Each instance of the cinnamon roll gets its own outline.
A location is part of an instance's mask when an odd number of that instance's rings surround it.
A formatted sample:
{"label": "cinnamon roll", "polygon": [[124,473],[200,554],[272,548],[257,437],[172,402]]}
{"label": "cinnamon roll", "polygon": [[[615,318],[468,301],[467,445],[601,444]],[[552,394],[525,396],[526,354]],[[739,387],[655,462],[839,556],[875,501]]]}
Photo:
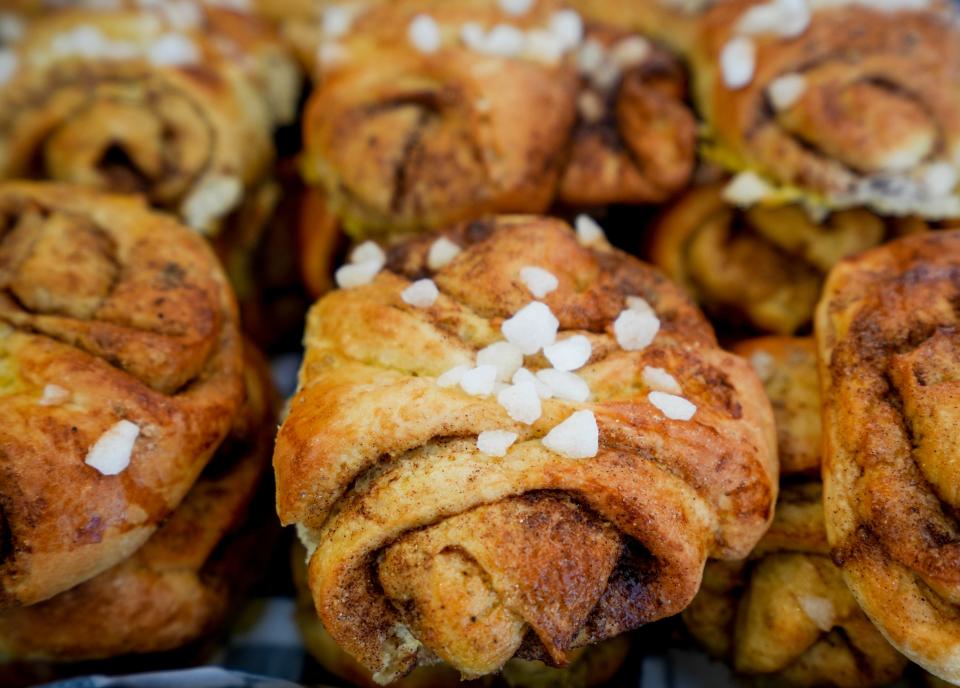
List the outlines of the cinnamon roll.
{"label": "cinnamon roll", "polygon": [[330,210],[353,236],[362,237],[434,229],[494,212],[542,212],[555,202],[580,205],[659,202],[682,188],[692,171],[695,130],[693,118],[683,103],[684,81],[678,62],[637,35],[608,27],[585,25],[580,15],[558,0],[539,0],[512,11],[491,0],[402,0],[386,3],[347,3],[324,10],[316,89],[309,100],[304,119],[305,179],[323,190]]}
{"label": "cinnamon roll", "polygon": [[960,600],[957,511],[957,429],[960,418],[960,349],[957,332],[960,321],[960,232],[950,231],[908,237],[841,262],[830,274],[816,317],[824,428],[824,491],[827,532],[835,561],[841,566],[846,582],[864,610],[896,648],[929,671],[953,683],[960,682],[960,625],[957,605]]}
{"label": "cinnamon roll", "polygon": [[580,239],[561,222],[528,215],[476,221],[394,245],[385,256],[371,242],[360,247],[336,274],[341,288],[318,301],[309,314],[300,386],[278,435],[274,457],[279,518],[294,525],[310,551],[308,582],[321,622],[334,641],[384,684],[422,664],[442,660],[469,678],[495,673],[513,656],[564,664],[573,650],[678,612],[694,597],[707,557],[745,557],[768,526],[776,493],[775,443],[771,411],[758,379],[743,359],[718,349],[712,330],[694,306],[657,271],[610,247],[599,234],[581,228]]}
{"label": "cinnamon roll", "polygon": [[767,337],[740,343],[734,350],[749,359],[763,381],[775,413],[782,472],[789,482],[781,487],[774,523],[747,560],[739,562],[708,562],[701,591],[682,615],[689,631],[712,655],[726,659],[738,673],[749,676],[762,685],[867,687],[885,685],[899,678],[908,661],[891,647],[860,609],[829,556],[820,481],[808,473],[820,469],[820,405],[814,341],[807,339]]}
{"label": "cinnamon roll", "polygon": [[703,154],[737,174],[725,194],[738,205],[775,204],[800,200],[812,206],[832,210],[861,206],[888,215],[917,215],[933,218],[960,217],[960,35],[954,3],[937,0],[914,2],[820,2],[816,0],[735,0],[722,2],[670,0],[630,3],[597,3],[581,0],[584,10],[644,31],[671,43],[687,58],[692,74],[694,101],[705,123]]}
{"label": "cinnamon roll", "polygon": [[231,432],[183,501],[145,544],[130,557],[93,578],[42,603],[0,611],[0,657],[19,662],[69,662],[167,650],[180,647],[214,631],[226,617],[238,593],[252,580],[252,554],[263,551],[263,536],[271,531],[247,511],[270,458],[276,404],[266,364],[250,345],[246,346],[245,404],[234,419]]}
{"label": "cinnamon roll", "polygon": [[189,225],[211,236],[224,231],[233,215],[265,200],[272,171],[274,127],[294,119],[299,77],[294,61],[265,24],[240,11],[193,2],[140,3],[119,1],[113,9],[83,5],[46,11],[30,19],[0,54],[0,177],[45,179],[82,184],[111,191],[143,194],[156,207],[178,214]]}
{"label": "cinnamon roll", "polygon": [[722,182],[693,188],[660,214],[653,226],[650,238],[650,258],[683,287],[714,317],[728,324],[779,334],[791,334],[810,326],[825,276],[840,259],[905,234],[925,231],[938,225],[918,218],[883,218],[862,208],[836,211],[819,221],[798,204],[774,207],[760,205],[741,210],[724,200]]}
{"label": "cinnamon roll", "polygon": [[577,100],[578,118],[563,171],[556,201],[574,207],[659,203],[670,198],[686,185],[692,173],[695,155],[696,126],[685,102],[687,89],[686,78],[680,63],[671,53],[640,36],[603,24],[588,24],[584,41],[577,51],[577,62],[581,75],[581,88]]}
{"label": "cinnamon roll", "polygon": [[139,199],[105,195],[72,186],[11,182],[0,185],[0,472],[0,607],[32,604],[50,598],[118,564],[139,548],[182,500],[226,434],[242,400],[242,366],[235,300],[214,255],[202,238],[167,216],[149,211]]}

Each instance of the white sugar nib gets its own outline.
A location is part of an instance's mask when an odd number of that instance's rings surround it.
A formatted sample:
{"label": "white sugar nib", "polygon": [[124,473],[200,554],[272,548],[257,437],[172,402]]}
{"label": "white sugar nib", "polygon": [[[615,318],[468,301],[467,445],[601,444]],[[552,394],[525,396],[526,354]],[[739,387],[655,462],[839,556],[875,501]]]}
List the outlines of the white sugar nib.
{"label": "white sugar nib", "polygon": [[776,364],[772,355],[765,351],[759,350],[751,355],[749,361],[755,371],[762,382],[768,382],[773,376]]}
{"label": "white sugar nib", "polygon": [[756,173],[751,170],[747,170],[737,174],[723,189],[722,196],[729,203],[742,207],[749,207],[761,201],[775,192],[775,189]]}
{"label": "white sugar nib", "polygon": [[489,365],[480,365],[465,372],[460,379],[460,386],[466,393],[476,396],[482,396],[492,394],[496,381],[497,370],[495,366]]}
{"label": "white sugar nib", "polygon": [[555,342],[559,323],[547,305],[540,302],[532,302],[520,310],[511,318],[503,322],[501,330],[507,340],[519,348],[524,355],[532,355]]}
{"label": "white sugar nib", "polygon": [[720,54],[720,66],[724,82],[728,88],[735,90],[745,87],[752,81],[756,67],[756,44],[748,38],[739,36],[729,41],[723,48]]}
{"label": "white sugar nib", "polygon": [[806,79],[802,74],[790,73],[781,76],[771,82],[767,89],[767,95],[775,110],[779,111],[789,109],[802,97],[806,87]]}
{"label": "white sugar nib", "polygon": [[829,599],[824,597],[809,595],[797,595],[796,599],[804,613],[811,619],[822,632],[829,632],[836,626],[836,611],[833,602]]}
{"label": "white sugar nib", "polygon": [[433,242],[428,252],[427,261],[428,268],[432,271],[438,271],[450,263],[462,250],[459,246],[445,237],[442,237]]}
{"label": "white sugar nib", "polygon": [[693,417],[697,409],[695,405],[683,397],[659,391],[653,391],[648,394],[648,400],[668,418],[674,420],[688,421]]}
{"label": "white sugar nib", "polygon": [[618,343],[624,350],[632,351],[642,350],[653,341],[660,328],[660,321],[653,313],[644,312],[632,309],[628,309],[621,312],[614,324],[614,332]]}
{"label": "white sugar nib", "polygon": [[89,450],[84,462],[104,475],[117,475],[127,468],[130,462],[135,443],[140,433],[139,426],[127,420],[121,420],[115,424],[104,433]]}
{"label": "white sugar nib", "polygon": [[335,5],[331,5],[325,9],[322,16],[322,31],[325,36],[329,38],[336,38],[344,35],[349,31],[355,18],[355,13],[352,8]]}
{"label": "white sugar nib", "polygon": [[440,49],[442,38],[439,26],[435,20],[429,14],[419,14],[410,23],[408,27],[408,38],[415,48],[420,52],[426,54],[430,54],[435,52]]}
{"label": "white sugar nib", "polygon": [[678,395],[682,393],[682,389],[680,385],[674,377],[669,372],[662,368],[650,366],[646,366],[643,370],[642,375],[642,381],[649,389]]}
{"label": "white sugar nib", "polygon": [[535,298],[542,299],[558,288],[559,282],[556,276],[550,272],[542,268],[535,266],[525,266],[520,271],[520,275],[521,279]]}
{"label": "white sugar nib", "polygon": [[351,252],[350,259],[350,263],[362,263],[370,261],[379,261],[382,266],[386,263],[386,255],[382,248],[374,242],[370,241],[366,241],[359,245]]}
{"label": "white sugar nib", "polygon": [[466,372],[470,370],[472,366],[466,365],[459,365],[446,371],[437,378],[437,385],[445,388],[458,386],[461,380]]}
{"label": "white sugar nib", "polygon": [[548,399],[552,398],[552,391],[549,386],[539,379],[532,372],[525,368],[520,368],[514,375],[511,381],[515,385],[527,382],[533,384],[540,399]]}
{"label": "white sugar nib", "polygon": [[576,459],[591,458],[597,455],[599,447],[599,433],[596,419],[593,412],[589,410],[582,410],[574,413],[564,421],[553,428],[542,440],[543,444],[549,449],[567,458]]}
{"label": "white sugar nib", "polygon": [[518,347],[511,343],[505,341],[492,344],[477,353],[477,365],[494,365],[497,370],[497,380],[503,382],[509,381],[523,364],[523,353]]}
{"label": "white sugar nib", "polygon": [[422,308],[427,308],[433,305],[438,298],[439,292],[434,282],[430,279],[422,279],[413,283],[402,292],[401,297],[403,301],[415,307]]}
{"label": "white sugar nib", "polygon": [[476,447],[479,451],[490,456],[501,457],[506,455],[507,451],[516,441],[518,437],[517,433],[500,430],[491,430],[482,432],[478,435]]}
{"label": "white sugar nib", "polygon": [[653,308],[647,300],[638,296],[627,296],[625,301],[628,309],[636,311],[654,314],[655,312]]}
{"label": "white sugar nib", "polygon": [[592,346],[589,339],[582,335],[575,335],[545,348],[544,355],[555,369],[563,371],[575,371],[585,365],[592,355]]}
{"label": "white sugar nib", "polygon": [[505,388],[497,396],[497,401],[507,412],[510,417],[514,420],[528,425],[533,423],[541,417],[541,407],[540,398],[534,385],[529,382],[522,382]]}
{"label": "white sugar nib", "polygon": [[71,396],[70,391],[56,384],[46,384],[43,390],[42,396],[38,403],[40,406],[51,406],[60,405],[67,402]]}
{"label": "white sugar nib", "polygon": [[196,63],[200,56],[196,44],[184,35],[173,33],[169,33],[159,37],[147,47],[147,59],[153,64],[160,66],[182,66]]}
{"label": "white sugar nib", "polygon": [[553,397],[569,401],[581,403],[587,401],[590,395],[589,387],[584,380],[574,373],[552,369],[545,369],[537,372],[537,377],[540,381],[548,386]]}
{"label": "white sugar nib", "polygon": [[569,9],[554,12],[549,21],[549,30],[553,34],[560,40],[565,50],[571,50],[577,48],[582,41],[584,36],[584,25],[581,16],[575,10]]}
{"label": "white sugar nib", "polygon": [[501,9],[507,13],[512,15],[519,16],[528,13],[533,5],[535,0],[499,0],[498,3]]}
{"label": "white sugar nib", "polygon": [[480,52],[501,57],[510,58],[518,56],[524,49],[526,42],[525,33],[516,27],[508,24],[497,24],[485,35],[476,49]]}
{"label": "white sugar nib", "polygon": [[597,244],[606,242],[606,236],[603,230],[600,226],[594,219],[587,215],[583,214],[577,216],[575,222],[575,226],[577,237],[580,243],[585,246],[592,246]]}
{"label": "white sugar nib", "polygon": [[335,274],[335,279],[338,286],[343,289],[353,288],[365,285],[370,284],[382,268],[383,264],[375,260],[358,263],[353,263],[340,267]]}
{"label": "white sugar nib", "polygon": [[563,39],[557,36],[548,30],[540,29],[530,29],[526,35],[525,56],[548,65],[553,65],[559,62],[563,57],[565,50]]}

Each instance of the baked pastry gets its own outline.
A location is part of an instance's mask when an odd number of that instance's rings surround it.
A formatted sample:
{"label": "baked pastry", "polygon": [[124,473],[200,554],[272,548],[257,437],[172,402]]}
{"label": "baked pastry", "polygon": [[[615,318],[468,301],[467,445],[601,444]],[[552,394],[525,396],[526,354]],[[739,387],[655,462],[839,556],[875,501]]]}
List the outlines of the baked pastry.
{"label": "baked pastry", "polygon": [[399,0],[387,3],[357,3],[333,6],[324,13],[325,33],[320,37],[318,83],[304,114],[305,179],[322,189],[330,209],[356,237],[434,229],[493,212],[543,212],[555,201],[576,204],[659,202],[681,188],[692,172],[695,126],[682,100],[685,89],[682,72],[671,56],[637,36],[614,28],[585,26],[579,15],[558,0],[538,0],[517,12],[491,0]]}
{"label": "baked pastry", "polygon": [[749,361],[762,381],[773,410],[777,435],[778,456],[781,476],[795,476],[819,477],[821,461],[821,432],[819,383],[816,366],[816,349],[812,338],[779,337],[771,336],[745,340],[734,346],[732,350]]}
{"label": "baked pastry", "polygon": [[687,184],[693,172],[697,126],[686,104],[687,82],[681,63],[670,53],[640,36],[608,25],[587,24],[584,39],[576,54],[581,80],[577,103],[578,117],[555,201],[566,206],[587,207],[626,204],[658,203],[672,197]]}
{"label": "baked pastry", "polygon": [[580,241],[561,221],[530,216],[507,216],[459,225],[441,234],[422,235],[392,247],[386,257],[366,243],[336,275],[343,288],[321,299],[309,313],[300,386],[278,435],[274,458],[280,521],[295,525],[310,551],[309,584],[320,620],[335,642],[385,684],[421,664],[442,660],[470,678],[496,672],[514,655],[563,665],[573,650],[680,611],[696,593],[706,557],[743,558],[769,524],[777,488],[772,415],[759,382],[745,361],[718,348],[709,325],[680,291],[653,269],[610,247],[597,229],[581,222]]}
{"label": "baked pastry", "polygon": [[751,361],[760,376],[771,399],[777,423],[782,474],[789,481],[781,487],[774,523],[747,560],[739,562],[708,562],[700,592],[682,616],[692,635],[713,655],[727,660],[738,673],[750,676],[753,682],[766,685],[867,687],[885,685],[899,678],[908,661],[888,644],[859,607],[829,556],[820,481],[809,472],[820,468],[820,409],[815,346],[811,339],[768,337],[742,342],[734,350]]}
{"label": "baked pastry", "polygon": [[691,69],[694,101],[704,121],[704,155],[738,174],[727,190],[727,197],[741,205],[776,204],[796,200],[824,209],[867,207],[884,214],[915,214],[931,218],[960,217],[960,36],[954,3],[937,0],[918,3],[817,3],[804,0],[736,0],[717,2],[654,0],[650,2],[600,3],[580,0],[585,10],[669,41],[687,58]]}
{"label": "baked pastry", "polygon": [[957,620],[957,603],[960,598],[957,522],[957,428],[960,421],[960,353],[957,336],[960,295],[960,232],[948,231],[908,237],[840,262],[830,274],[814,323],[819,353],[824,430],[824,494],[827,531],[833,554],[861,607],[897,649],[932,673],[955,683],[960,682],[960,624]]}
{"label": "baked pastry", "polygon": [[0,455],[3,459],[0,474],[0,542],[0,607],[34,604],[74,586],[121,562],[139,548],[180,502],[227,433],[242,399],[242,363],[235,300],[212,252],[202,238],[167,216],[149,211],[139,199],[105,195],[71,186],[13,182],[0,184]]}
{"label": "baked pastry", "polygon": [[883,218],[863,209],[838,210],[819,221],[798,204],[775,207],[760,205],[741,210],[724,200],[722,181],[692,188],[660,214],[650,233],[650,258],[674,280],[682,285],[711,315],[727,324],[780,334],[792,334],[809,326],[827,272],[842,258],[904,234],[925,231],[932,225],[918,218]]}
{"label": "baked pastry", "polygon": [[266,25],[248,14],[211,4],[188,2],[153,3],[148,6],[131,0],[104,10],[102,2],[46,11],[23,23],[0,55],[0,177],[45,179],[82,184],[116,192],[141,193],[156,207],[178,214],[187,224],[211,236],[226,230],[232,215],[242,209],[244,219],[261,204],[270,202],[274,128],[295,118],[300,76],[292,58]]}
{"label": "baked pastry", "polygon": [[300,73],[290,52],[279,41],[269,25],[252,15],[223,5],[186,0],[159,2],[77,0],[28,15],[0,14],[0,36],[7,35],[10,44],[0,51],[0,178],[36,178],[78,183],[111,191],[142,194],[156,207],[173,213],[210,238],[234,286],[248,331],[263,343],[274,327],[258,327],[267,320],[254,260],[278,202],[280,190],[274,179],[274,129],[294,119],[300,84]]}
{"label": "baked pastry", "polygon": [[[505,665],[500,675],[464,681],[456,670],[444,663],[417,667],[404,677],[390,684],[392,688],[471,688],[481,686],[515,688],[551,688],[559,685],[565,688],[588,688],[605,685],[615,676],[622,666],[631,647],[627,636],[618,636],[596,645],[572,651],[569,665],[561,668],[551,667],[538,660],[511,659]],[[306,551],[301,543],[296,542],[292,552],[292,566],[297,593],[296,621],[307,650],[327,671],[355,686],[378,687],[370,672],[339,647],[320,622],[307,581]]]}
{"label": "baked pastry", "polygon": [[231,432],[181,504],[140,549],[130,557],[93,578],[42,603],[0,611],[0,654],[6,661],[69,662],[167,650],[180,647],[213,632],[227,616],[238,594],[252,581],[251,555],[264,551],[264,535],[271,529],[247,511],[269,461],[277,406],[265,361],[247,344],[246,395],[244,406],[234,419]]}

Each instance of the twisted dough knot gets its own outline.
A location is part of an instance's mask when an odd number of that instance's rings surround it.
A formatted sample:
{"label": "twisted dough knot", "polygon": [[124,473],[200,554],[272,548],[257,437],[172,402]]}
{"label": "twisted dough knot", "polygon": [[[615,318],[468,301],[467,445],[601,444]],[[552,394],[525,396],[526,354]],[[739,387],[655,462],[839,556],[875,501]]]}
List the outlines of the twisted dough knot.
{"label": "twisted dough knot", "polygon": [[826,275],[834,264],[844,257],[876,246],[889,238],[928,230],[929,224],[917,218],[882,218],[864,209],[851,209],[834,212],[818,222],[800,205],[774,207],[758,205],[741,211],[723,199],[723,184],[717,183],[691,189],[660,215],[654,226],[650,248],[652,260],[681,285],[710,313],[720,319],[779,334],[792,334],[810,323]]}
{"label": "twisted dough knot", "polygon": [[689,630],[712,654],[729,659],[737,673],[774,677],[781,684],[796,686],[838,685],[853,688],[887,685],[901,675],[908,662],[886,640],[863,613],[828,554],[822,502],[822,488],[817,482],[784,486],[781,490],[774,522],[747,562],[709,562],[705,570],[703,587],[682,616]]}
{"label": "twisted dough knot", "polygon": [[[349,233],[359,235],[435,229],[493,212],[543,212],[556,200],[576,204],[660,201],[678,190],[688,179],[693,167],[695,124],[683,101],[684,81],[678,61],[634,35],[603,27],[582,27],[576,18],[576,33],[558,54],[535,50],[534,35],[551,41],[548,28],[565,5],[557,0],[542,0],[520,17],[506,12],[493,3],[470,0],[403,0],[378,4],[355,19],[346,33],[321,48],[322,73],[304,116],[307,181],[322,186],[336,215],[342,218]],[[417,20],[435,28],[437,45],[416,45],[411,36]],[[499,28],[521,43],[516,49],[482,46]],[[578,70],[579,51],[591,49],[592,68]]]}
{"label": "twisted dough knot", "polygon": [[711,653],[728,659],[738,673],[766,676],[769,680],[796,686],[832,685],[857,687],[885,685],[899,677],[908,662],[891,647],[863,613],[843,581],[840,570],[830,561],[822,502],[822,486],[814,479],[820,468],[820,404],[815,343],[810,339],[766,337],[739,343],[733,350],[749,360],[762,380],[773,407],[777,426],[781,472],[791,481],[781,488],[773,524],[745,562],[710,562],[706,567],[702,589],[683,615],[688,629]]}
{"label": "twisted dough knot", "polygon": [[[703,316],[661,274],[601,242],[589,250],[561,222],[537,217],[508,217],[462,225],[441,235],[464,250],[436,272],[427,266],[437,235],[422,236],[391,248],[387,268],[371,284],[331,293],[316,304],[309,315],[301,385],[279,434],[275,454],[278,514],[314,546],[309,565],[309,582],[320,618],[337,643],[385,681],[437,656],[467,675],[490,674],[515,654],[562,663],[570,650],[680,611],[695,594],[707,556],[742,558],[768,525],[777,488],[771,412],[755,375],[743,360],[719,349]],[[532,300],[518,273],[533,265],[555,274],[559,286],[544,298],[564,333],[584,335],[592,344],[589,362],[576,372],[591,390],[584,403],[543,398],[541,416],[529,425],[513,420],[495,399],[438,385],[437,377],[457,365],[472,365],[478,351],[501,339],[500,324]],[[594,458],[572,459],[546,448],[540,439],[577,409],[594,413],[599,431],[599,450]],[[654,342],[638,352],[620,349],[611,327],[630,295],[646,298],[661,323]],[[671,420],[648,401],[647,366],[668,370],[697,410],[692,420]],[[477,434],[497,428],[517,433],[517,440],[500,459],[478,451]],[[412,280],[430,275],[441,292],[432,306],[412,307],[401,296]],[[542,353],[526,358],[529,369],[549,367]]]}
{"label": "twisted dough knot", "polygon": [[[590,207],[622,203],[653,203],[665,201],[686,185],[692,173],[695,159],[696,123],[686,104],[687,84],[682,66],[673,54],[635,34],[601,24],[588,24],[586,40],[580,51],[581,85],[577,100],[578,121],[573,133],[556,200],[572,207]],[[592,70],[583,68],[584,54],[589,52],[597,45],[607,54],[603,63]],[[620,71],[609,75],[611,65]]]}
{"label": "twisted dough knot", "polygon": [[269,177],[274,154],[272,136],[273,126],[293,118],[299,78],[293,60],[272,36],[253,19],[213,8],[197,12],[196,24],[185,28],[160,9],[79,9],[52,11],[31,20],[23,37],[10,48],[16,68],[0,87],[0,176],[7,178],[37,178],[82,184],[110,191],[144,194],[152,204],[181,215],[192,227],[212,234],[221,231],[223,219],[239,206],[242,197]]}
{"label": "twisted dough knot", "polygon": [[246,398],[232,425],[230,433],[186,497],[143,546],[129,558],[89,580],[42,603],[0,611],[0,653],[15,660],[74,661],[162,651],[180,647],[212,632],[224,620],[240,592],[254,580],[249,566],[255,551],[263,551],[263,537],[277,530],[277,526],[263,522],[269,510],[251,508],[251,502],[269,464],[277,406],[267,364],[251,346],[244,344]]}
{"label": "twisted dough knot", "polygon": [[960,343],[957,329],[960,318],[960,232],[952,231],[908,237],[840,263],[831,274],[815,322],[820,355],[825,442],[824,475],[827,528],[834,556],[863,609],[899,650],[934,673],[953,681],[960,680],[960,631],[956,607],[960,600],[960,533],[957,526],[958,492],[957,458],[960,453],[956,430],[960,425]]}
{"label": "twisted dough knot", "polygon": [[[0,605],[34,603],[69,588],[126,558],[147,539],[164,517],[178,504],[228,430],[242,397],[240,347],[235,303],[218,263],[200,237],[167,217],[148,212],[140,201],[102,195],[70,187],[11,183],[0,186],[0,488],[4,544],[0,557]],[[85,462],[96,442],[118,423],[134,424],[137,431],[129,467],[117,476],[103,475]]]}
{"label": "twisted dough knot", "polygon": [[[960,66],[960,37],[950,3],[932,3],[930,7],[893,10],[856,5],[803,10],[807,24],[790,29],[785,18],[779,26],[759,28],[759,12],[770,12],[778,3],[759,0],[740,0],[712,5],[699,19],[691,46],[696,100],[708,126],[707,154],[733,170],[754,170],[774,184],[761,194],[772,200],[797,197],[832,208],[864,205],[894,215],[914,213],[934,218],[960,216],[960,158],[960,90],[956,87]],[[734,65],[729,50],[732,42],[747,41],[753,49],[748,83],[732,82],[724,69],[746,69],[746,63]]]}

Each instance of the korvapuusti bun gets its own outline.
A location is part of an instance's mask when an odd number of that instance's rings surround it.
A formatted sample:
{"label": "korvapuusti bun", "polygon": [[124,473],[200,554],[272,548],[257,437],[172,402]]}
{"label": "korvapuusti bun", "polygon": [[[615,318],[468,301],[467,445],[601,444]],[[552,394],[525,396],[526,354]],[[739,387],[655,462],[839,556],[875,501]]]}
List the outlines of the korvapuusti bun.
{"label": "korvapuusti bun", "polygon": [[278,437],[274,458],[279,516],[295,526],[309,549],[308,583],[320,621],[335,642],[384,684],[439,658],[468,678],[495,673],[513,656],[563,664],[575,650],[680,611],[696,593],[706,558],[741,558],[749,552],[769,524],[776,492],[775,440],[769,403],[747,361],[719,349],[710,326],[680,290],[654,269],[608,246],[599,228],[582,218],[578,235],[561,221],[534,216],[508,216],[469,223],[397,244],[385,255],[371,243],[361,246],[336,276],[342,288],[317,301],[309,317],[300,385]]}
{"label": "korvapuusti bun", "polygon": [[237,212],[251,213],[269,186],[274,158],[273,129],[294,119],[299,89],[299,74],[293,58],[266,23],[251,14],[210,4],[185,2],[144,4],[130,0],[121,0],[107,7],[93,2],[46,10],[20,22],[0,50],[0,177],[44,179],[81,184],[115,192],[143,194],[154,206],[179,215],[187,224],[212,237],[227,230]]}
{"label": "korvapuusti bun", "polygon": [[747,0],[711,1],[653,0],[646,2],[603,3],[579,0],[584,12],[652,35],[672,45],[688,61],[693,87],[693,100],[703,120],[703,154],[736,174],[726,195],[741,206],[799,201],[823,211],[864,206],[882,214],[917,215],[935,219],[960,216],[960,33],[955,4],[944,0],[896,1]]}
{"label": "korvapuusti bun", "polygon": [[814,217],[801,205],[737,207],[724,198],[724,181],[692,187],[662,211],[652,225],[649,240],[650,259],[687,290],[717,323],[787,336],[810,327],[826,274],[840,259],[901,236],[940,228],[951,223],[925,221],[918,217],[884,217],[863,208],[839,210],[822,217]]}
{"label": "korvapuusti bun", "polygon": [[960,682],[960,536],[957,525],[960,400],[960,231],[946,231],[910,236],[842,261],[829,275],[815,321],[824,427],[824,501],[827,532],[833,556],[861,607],[896,648],[929,671],[954,683]]}
{"label": "korvapuusti bun", "polygon": [[40,603],[0,611],[0,657],[4,663],[14,662],[23,667],[56,665],[53,671],[69,671],[65,663],[171,650],[192,643],[217,630],[234,609],[238,597],[256,577],[260,568],[252,564],[271,546],[263,538],[273,531],[269,509],[251,509],[251,502],[257,492],[270,457],[277,405],[267,364],[249,343],[245,343],[245,398],[228,435],[186,497],[143,546],[126,559],[89,580]]}
{"label": "korvapuusti bun", "polygon": [[0,445],[4,468],[0,473],[0,542],[0,606],[31,605],[77,585],[126,559],[145,542],[185,496],[228,431],[243,398],[241,343],[234,297],[212,251],[201,236],[168,216],[150,211],[141,200],[53,184],[7,183],[0,185]]}
{"label": "korvapuusti bun", "polygon": [[326,197],[326,206],[352,236],[361,237],[430,230],[495,212],[543,212],[556,203],[573,206],[661,202],[684,186],[693,168],[696,125],[684,101],[687,84],[677,59],[636,33],[609,26],[590,24],[560,0],[536,0],[518,11],[492,0],[397,0],[392,2],[343,3],[325,9],[317,42],[316,87],[304,112],[304,179]]}
{"label": "korvapuusti bun", "polygon": [[773,524],[746,561],[707,563],[702,589],[682,615],[688,630],[710,654],[722,658],[753,685],[806,687],[827,685],[857,688],[887,685],[898,678],[908,663],[867,618],[846,586],[839,568],[830,560],[819,476],[821,449],[820,401],[815,344],[810,338],[764,337],[741,342],[733,349],[750,361],[763,381],[774,410],[778,434],[778,446],[783,480]]}

